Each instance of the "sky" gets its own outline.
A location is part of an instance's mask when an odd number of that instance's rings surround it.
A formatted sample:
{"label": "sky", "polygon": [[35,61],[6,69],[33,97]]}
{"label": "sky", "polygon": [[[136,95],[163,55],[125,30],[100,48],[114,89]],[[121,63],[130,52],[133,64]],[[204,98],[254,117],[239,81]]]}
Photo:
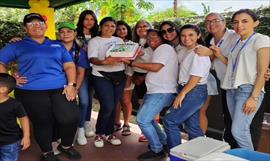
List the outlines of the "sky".
{"label": "sky", "polygon": [[[203,7],[201,3],[207,4],[206,5],[206,6],[210,6],[210,11],[213,12],[235,11],[240,9],[243,8],[247,8],[251,9],[258,8],[261,6],[269,6],[270,4],[270,0],[178,0],[178,6],[182,5],[186,7],[186,8],[196,12],[197,14],[202,15],[203,13]],[[154,11],[163,10],[167,8],[172,8],[173,6],[173,0],[147,0],[151,2],[155,5]]]}

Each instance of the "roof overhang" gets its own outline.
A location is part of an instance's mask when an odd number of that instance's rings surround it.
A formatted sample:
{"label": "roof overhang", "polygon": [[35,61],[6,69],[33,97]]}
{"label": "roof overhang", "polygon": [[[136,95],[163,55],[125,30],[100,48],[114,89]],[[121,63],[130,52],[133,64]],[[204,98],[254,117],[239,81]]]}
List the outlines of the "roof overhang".
{"label": "roof overhang", "polygon": [[[0,7],[5,7],[16,8],[29,9],[30,7],[28,3],[28,0],[0,0]],[[57,9],[62,8],[79,3],[88,1],[86,0],[48,0],[50,1],[50,5],[49,7]]]}

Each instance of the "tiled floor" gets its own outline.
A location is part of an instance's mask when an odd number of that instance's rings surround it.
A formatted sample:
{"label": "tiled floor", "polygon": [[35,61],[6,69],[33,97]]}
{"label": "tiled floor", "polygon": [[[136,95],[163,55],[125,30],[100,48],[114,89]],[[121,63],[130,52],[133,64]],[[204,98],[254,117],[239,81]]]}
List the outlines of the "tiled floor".
{"label": "tiled floor", "polygon": [[[138,142],[138,138],[140,134],[140,131],[137,125],[132,124],[131,127],[132,135],[128,136],[121,136],[121,132],[116,133],[118,134],[116,135],[120,137],[122,141],[122,145],[118,146],[113,146],[108,143],[106,143],[104,148],[100,148],[100,149],[94,147],[93,144],[93,138],[89,138],[88,141],[87,145],[83,146],[75,145],[75,149],[76,149],[81,153],[82,157],[83,158],[79,161],[137,161],[136,157],[140,154],[148,150],[147,147],[147,143],[142,143]],[[28,150],[21,153],[20,161],[39,161],[40,159],[40,150],[37,144],[33,141],[31,146]],[[69,161],[69,159],[68,159],[63,156],[59,156],[59,158],[63,161]],[[95,111],[92,115],[93,118],[96,118],[96,114]],[[92,119],[93,124],[96,121]],[[166,159],[162,160],[159,161],[165,161]]]}

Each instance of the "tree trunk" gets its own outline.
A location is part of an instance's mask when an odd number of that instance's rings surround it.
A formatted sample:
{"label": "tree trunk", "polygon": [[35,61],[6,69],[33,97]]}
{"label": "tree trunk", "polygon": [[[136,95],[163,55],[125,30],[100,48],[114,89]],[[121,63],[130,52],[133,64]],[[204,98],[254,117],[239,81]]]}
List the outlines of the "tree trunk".
{"label": "tree trunk", "polygon": [[178,0],[174,0],[173,4],[174,6],[174,18],[177,18],[177,10],[178,4]]}

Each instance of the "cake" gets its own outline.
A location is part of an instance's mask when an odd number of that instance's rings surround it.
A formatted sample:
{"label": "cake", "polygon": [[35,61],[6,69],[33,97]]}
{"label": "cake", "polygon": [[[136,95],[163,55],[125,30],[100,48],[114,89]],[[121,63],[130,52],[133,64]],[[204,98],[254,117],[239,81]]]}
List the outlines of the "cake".
{"label": "cake", "polygon": [[137,52],[139,48],[139,47],[138,43],[119,43],[112,45],[108,50],[106,54],[106,56],[110,56],[115,58],[119,58],[134,59],[136,58]]}

